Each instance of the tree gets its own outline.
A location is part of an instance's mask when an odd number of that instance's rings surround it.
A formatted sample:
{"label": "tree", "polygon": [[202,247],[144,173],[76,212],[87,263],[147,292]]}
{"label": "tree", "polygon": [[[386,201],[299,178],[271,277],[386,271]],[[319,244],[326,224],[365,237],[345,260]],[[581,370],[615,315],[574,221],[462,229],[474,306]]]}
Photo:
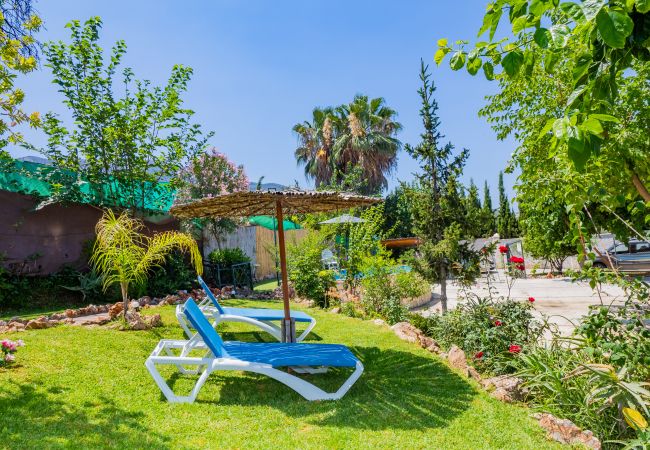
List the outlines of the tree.
{"label": "tree", "polygon": [[298,137],[299,145],[295,152],[297,163],[305,166],[305,176],[315,181],[316,187],[341,184],[347,174],[359,166],[365,185],[360,187],[360,194],[377,194],[387,186],[386,175],[390,174],[395,167],[401,143],[394,137],[402,128],[400,123],[395,121],[396,112],[385,105],[384,98],[369,99],[367,96],[357,95],[351,103],[333,108],[316,108],[312,114],[312,122],[303,122],[292,127]]}
{"label": "tree", "polygon": [[514,212],[512,211],[508,197],[505,191],[503,180],[503,172],[499,172],[498,190],[499,194],[499,206],[496,219],[497,232],[498,232],[501,238],[509,238],[518,237],[519,231],[518,221]]}
{"label": "tree", "polygon": [[[439,40],[435,60],[439,64],[449,52],[456,50],[450,60],[451,69],[458,70],[465,66],[470,74],[475,75],[481,67],[487,79],[529,77],[536,70],[542,70],[548,74],[554,74],[558,63],[568,56],[572,64],[571,78],[568,85],[570,93],[565,102],[556,106],[553,114],[548,114],[544,134],[549,134],[552,151],[561,143],[560,150],[564,151],[577,170],[581,173],[590,159],[598,157],[602,146],[611,139],[610,130],[626,118],[614,108],[627,72],[633,71],[650,60],[650,50],[647,43],[650,38],[650,2],[643,0],[585,0],[579,3],[556,0],[541,0],[530,2],[519,0],[496,0],[489,3],[479,35],[489,31],[489,40],[477,43],[472,50],[465,50],[466,41],[459,41],[456,49],[448,45],[447,39]],[[633,174],[628,182],[646,202],[650,201],[647,182],[636,173],[637,167],[631,164],[627,171]],[[493,40],[505,10],[514,39]],[[495,65],[502,67],[503,72],[495,77]],[[625,150],[620,148],[619,160],[625,161]]]}
{"label": "tree", "polygon": [[129,287],[132,283],[141,283],[145,282],[150,271],[164,264],[165,258],[172,250],[177,249],[187,251],[198,274],[202,274],[202,259],[196,243],[192,237],[183,233],[172,231],[156,234],[152,237],[146,236],[139,232],[144,226],[141,222],[132,218],[125,212],[116,217],[112,211],[106,210],[96,226],[96,238],[90,262],[96,271],[103,277],[104,290],[116,283],[120,284],[124,312],[128,311]]}
{"label": "tree", "polygon": [[421,141],[417,146],[406,145],[406,151],[418,161],[422,172],[416,175],[421,188],[414,192],[415,198],[413,203],[419,206],[413,209],[413,229],[421,241],[418,251],[418,255],[413,261],[414,270],[430,283],[441,283],[441,304],[443,312],[447,311],[446,283],[448,274],[453,271],[460,258],[461,250],[459,242],[462,237],[458,208],[459,202],[456,180],[462,171],[468,153],[466,149],[454,156],[452,143],[440,144],[444,137],[439,130],[440,120],[437,115],[438,106],[434,97],[435,85],[430,79],[427,66],[421,61],[420,78],[422,85],[418,91],[422,104],[420,111],[425,131],[421,134]]}
{"label": "tree", "polygon": [[413,210],[416,206],[414,202],[415,197],[412,193],[420,187],[415,183],[408,183],[402,182],[394,191],[387,195],[384,201],[384,211],[383,232],[387,238],[396,238],[411,237],[414,235],[412,214]]}
{"label": "tree", "polygon": [[[568,212],[571,240],[583,255],[589,234],[603,229],[616,233],[620,239],[627,239],[631,231],[628,225],[637,230],[647,229],[647,206],[634,183],[634,179],[646,180],[650,178],[648,151],[650,147],[650,63],[635,63],[635,69],[618,81],[619,93],[610,112],[620,118],[621,122],[610,127],[598,154],[590,157],[581,170],[577,170],[567,151],[567,144],[559,141],[554,147],[553,140],[545,131],[548,117],[561,114],[573,90],[573,76],[576,64],[576,56],[584,50],[583,43],[571,43],[563,49],[551,75],[541,67],[535,67],[530,74],[499,78],[499,93],[488,97],[488,104],[480,111],[480,115],[487,118],[500,140],[513,135],[519,144],[513,153],[511,166],[519,169],[521,173],[515,185],[516,198],[521,212],[526,211],[527,221],[534,216],[540,225],[551,219],[560,225],[559,214],[549,214],[549,205],[540,205],[539,198],[552,199],[551,205],[558,207],[564,206]],[[543,57],[541,49],[535,57]]]}
{"label": "tree", "polygon": [[482,207],[479,197],[479,192],[477,187],[472,179],[470,179],[470,185],[467,191],[467,195],[464,200],[465,220],[468,236],[475,238],[484,236],[484,231]]}
{"label": "tree", "polygon": [[36,129],[40,124],[40,115],[36,112],[28,114],[21,109],[25,95],[22,90],[14,86],[14,82],[18,75],[30,73],[37,68],[38,47],[34,34],[42,27],[42,20],[32,11],[32,0],[5,0],[0,3],[0,66],[0,109],[2,113],[0,120],[0,164],[4,165],[11,161],[11,157],[5,149],[8,144],[14,144],[23,142],[23,137],[21,133],[14,130],[17,125],[25,123]]}
{"label": "tree", "polygon": [[483,202],[481,210],[482,236],[491,236],[496,233],[496,229],[494,211],[492,205],[492,200],[489,188],[487,181],[484,181],[483,194]]}
{"label": "tree", "polygon": [[[214,147],[209,151],[204,152],[198,155],[185,167],[181,171],[178,176],[180,184],[176,199],[176,203],[185,203],[193,200],[235,192],[248,191],[249,187],[249,181],[244,171],[243,165],[237,166],[227,158],[225,154],[218,152]],[[202,228],[207,227],[217,240],[219,246],[221,238],[224,234],[235,230],[237,224],[231,219],[225,218],[219,219],[205,218],[203,219],[194,219],[184,224],[184,228],[196,235]]]}
{"label": "tree", "polygon": [[119,206],[133,209],[163,209],[166,201],[177,184],[177,174],[187,161],[204,148],[208,137],[203,136],[199,125],[190,123],[194,112],[184,107],[182,98],[193,70],[179,65],[173,67],[170,78],[164,87],[152,87],[149,81],[135,80],[131,68],[123,69],[120,90],[115,90],[116,72],[126,51],[125,41],[118,41],[111,51],[109,62],[104,62],[104,52],[98,43],[101,19],[93,16],[82,25],[76,20],[67,25],[71,32],[71,44],[52,42],[46,44],[44,52],[55,83],[65,98],[64,102],[74,120],[68,129],[55,113],[46,114],[43,127],[48,136],[47,147],[41,150],[58,170],[57,177],[65,181],[50,201],[73,200],[89,195],[83,185],[88,184],[92,187],[91,202],[101,206]]}

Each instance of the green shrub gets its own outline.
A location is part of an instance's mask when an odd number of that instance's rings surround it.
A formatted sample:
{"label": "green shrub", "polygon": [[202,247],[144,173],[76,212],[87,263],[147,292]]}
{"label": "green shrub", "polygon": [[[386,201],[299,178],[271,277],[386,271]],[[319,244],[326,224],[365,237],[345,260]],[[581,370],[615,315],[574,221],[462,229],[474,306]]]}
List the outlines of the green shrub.
{"label": "green shrub", "polygon": [[186,258],[181,252],[175,251],[167,256],[163,265],[155,269],[147,280],[146,285],[138,290],[139,296],[146,295],[153,297],[163,297],[169,294],[173,294],[180,290],[190,290],[196,285],[195,281],[197,276],[196,272]]}
{"label": "green shrub", "polygon": [[321,235],[315,231],[310,231],[306,237],[299,243],[288,247],[288,273],[289,279],[295,290],[297,295],[301,297],[313,300],[320,306],[325,307],[328,305],[328,293],[331,288],[335,286],[335,280],[333,271],[323,269],[321,259],[321,253],[326,247],[325,243]]}
{"label": "green shrub", "polygon": [[422,295],[421,281],[417,287],[419,278],[415,274],[403,273],[398,276],[394,275],[396,262],[389,257],[387,251],[381,250],[376,254],[364,256],[361,261],[361,268],[363,275],[360,282],[362,290],[361,305],[366,315],[371,316],[375,315],[384,318],[388,323],[392,324],[406,320],[408,310],[402,303],[402,299],[411,298],[416,294]]}
{"label": "green shrub", "polygon": [[535,319],[532,314],[533,308],[531,302],[517,302],[512,300],[494,301],[489,298],[477,298],[461,304],[455,309],[443,315],[433,315],[426,319],[416,319],[421,329],[428,335],[432,337],[446,350],[454,344],[463,349],[476,367],[483,372],[500,374],[514,372],[513,361],[520,352],[536,345],[548,327],[546,323]]}
{"label": "green shrub", "polygon": [[250,262],[251,260],[244,252],[241,248],[228,248],[219,250],[214,250],[207,256],[211,263],[219,265],[225,267],[229,267],[233,265],[243,263]]}

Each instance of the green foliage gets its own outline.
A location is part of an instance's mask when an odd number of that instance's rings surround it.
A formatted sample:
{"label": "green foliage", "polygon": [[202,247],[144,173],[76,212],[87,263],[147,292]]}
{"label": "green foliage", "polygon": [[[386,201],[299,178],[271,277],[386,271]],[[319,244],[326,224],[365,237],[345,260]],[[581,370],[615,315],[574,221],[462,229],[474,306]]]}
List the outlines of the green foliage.
{"label": "green foliage", "polygon": [[510,346],[519,346],[522,352],[536,346],[547,328],[546,324],[534,318],[532,304],[528,302],[519,302],[508,299],[496,301],[489,297],[485,298],[474,297],[460,304],[457,308],[442,315],[431,315],[426,320],[416,319],[424,332],[436,340],[443,348],[447,349],[453,344],[463,349],[476,367],[483,372],[500,374],[513,372],[518,352]]}
{"label": "green foliage", "polygon": [[[519,0],[496,0],[489,3],[479,35],[488,32],[488,41],[477,42],[472,49],[466,50],[467,41],[458,41],[453,49],[446,39],[439,40],[435,60],[439,65],[448,53],[455,52],[449,63],[454,71],[466,66],[470,74],[476,74],[480,65],[476,60],[482,61],[485,75],[488,79],[529,78],[531,73],[542,70],[546,73],[555,75],[555,64],[567,57],[576,64],[568,84],[570,95],[566,102],[558,105],[557,111],[547,115],[554,131],[553,147],[562,142],[565,153],[578,171],[583,169],[590,158],[598,155],[601,145],[612,138],[606,131],[610,124],[620,122],[625,116],[612,111],[625,72],[650,60],[648,45],[650,38],[650,6],[646,0],[587,0],[577,3],[571,1],[543,0],[530,2]],[[493,40],[503,17],[507,17],[514,38]],[[568,56],[566,49],[579,45],[580,51]],[[494,66],[503,68],[503,74],[494,74]]]}
{"label": "green foliage", "polygon": [[420,296],[428,289],[428,284],[412,272],[395,274],[396,268],[396,262],[389,257],[385,250],[373,255],[367,255],[362,259],[361,270],[363,274],[361,281],[361,306],[367,316],[379,316],[385,319],[390,325],[406,320],[408,311],[401,301]]}
{"label": "green foliage", "polygon": [[419,162],[421,172],[417,174],[419,189],[415,190],[413,204],[418,205],[413,211],[413,229],[421,241],[418,251],[418,257],[412,261],[414,268],[424,279],[433,284],[439,281],[442,289],[441,302],[444,312],[447,308],[446,287],[447,274],[451,271],[452,264],[459,268],[460,242],[466,231],[460,226],[465,224],[457,179],[461,172],[468,154],[466,149],[453,157],[453,144],[440,145],[444,137],[438,129],[440,121],[436,114],[438,107],[434,98],[435,86],[431,81],[427,66],[422,61],[420,73],[422,85],[418,92],[423,103],[420,112],[425,130],[421,135],[421,142],[416,146],[406,145],[406,151]]}
{"label": "green foliage", "polygon": [[470,180],[470,185],[467,191],[467,196],[463,198],[465,217],[465,221],[466,235],[472,238],[476,238],[485,236],[484,230],[485,228],[483,222],[482,206],[479,197],[479,191],[473,180]]}
{"label": "green foliage", "polygon": [[365,222],[355,224],[349,227],[349,244],[345,253],[346,257],[341,262],[347,270],[347,275],[346,282],[350,285],[355,285],[357,281],[357,275],[362,273],[362,266],[364,257],[379,251],[380,247],[379,241],[384,238],[383,232],[384,216],[384,204],[379,204],[363,210],[360,216]]}
{"label": "green foliage", "polygon": [[413,183],[406,183],[402,182],[395,190],[387,195],[383,203],[384,207],[384,222],[382,228],[383,233],[386,238],[392,238],[411,237],[414,235],[413,226],[412,212],[415,207],[412,191],[418,187]]}
{"label": "green foliage", "polygon": [[[295,151],[295,156],[299,164],[305,165],[305,176],[315,181],[316,189],[325,186],[338,186],[345,184],[363,194],[377,194],[388,185],[386,176],[394,170],[397,162],[397,153],[402,143],[394,137],[403,127],[395,119],[398,113],[386,106],[383,98],[370,99],[366,96],[357,95],[351,103],[335,107],[317,108],[313,110],[311,122],[307,121],[294,125],[293,130],[299,138],[299,146]],[[346,177],[347,173],[360,169],[360,174],[354,174],[354,181]]]}
{"label": "green foliage", "polygon": [[18,76],[30,73],[37,68],[38,45],[33,35],[38,32],[42,25],[42,21],[39,16],[33,13],[31,0],[19,0],[0,3],[0,79],[0,101],[3,115],[0,121],[0,164],[10,161],[11,157],[5,149],[10,144],[17,144],[23,142],[23,137],[21,133],[15,130],[16,126],[24,123],[34,128],[40,126],[41,119],[38,112],[28,114],[21,109],[25,94],[21,89],[14,86],[14,82]]}
{"label": "green foliage", "polygon": [[328,304],[328,293],[331,288],[335,286],[334,273],[330,270],[324,270],[321,261],[321,253],[326,247],[326,243],[321,234],[312,230],[307,235],[300,243],[287,246],[287,259],[288,277],[298,296],[314,300],[319,306],[326,307]]}
{"label": "green foliage", "polygon": [[174,294],[180,290],[191,290],[195,285],[196,273],[188,262],[184,254],[179,251],[173,251],[165,258],[165,262],[159,267],[154,269],[146,282],[146,286],[142,288],[143,295],[147,295],[151,297],[163,297],[169,294]]}
{"label": "green foliage", "polygon": [[151,238],[140,233],[143,223],[130,217],[126,211],[117,218],[111,210],[106,210],[96,226],[96,239],[90,263],[97,273],[102,276],[105,290],[114,284],[119,284],[124,304],[124,311],[128,311],[129,287],[132,284],[143,286],[152,270],[161,266],[169,253],[176,249],[188,252],[192,263],[197,273],[201,274],[203,269],[201,255],[197,245],[192,237],[183,233],[172,231],[155,234]]}
{"label": "green foliage", "polygon": [[519,237],[519,227],[518,220],[510,205],[510,203],[506,193],[503,181],[503,172],[499,172],[499,179],[498,189],[499,193],[499,207],[496,218],[496,223],[497,231],[501,238],[508,238]]}
{"label": "green foliage", "polygon": [[81,293],[83,302],[90,298],[96,298],[100,295],[103,284],[103,279],[93,269],[86,273],[78,273],[78,282],[76,285],[66,286],[60,286],[65,289]]}
{"label": "green foliage", "polygon": [[227,248],[219,250],[213,250],[208,256],[208,258],[211,263],[220,265],[224,267],[230,267],[235,264],[245,263],[251,261],[250,257],[247,256],[241,248]]}
{"label": "green foliage", "polygon": [[39,150],[58,168],[53,174],[55,191],[46,203],[65,200],[74,201],[86,195],[83,189],[85,183],[103,186],[93,192],[92,203],[102,206],[118,205],[133,209],[164,209],[170,192],[176,187],[176,176],[187,160],[204,148],[208,137],[203,137],[199,125],[190,123],[194,112],[184,107],[182,97],[192,74],[192,69],[178,65],[173,67],[170,78],[164,87],[152,87],[149,81],[134,80],[133,70],[127,68],[122,71],[122,80],[116,80],[116,73],[126,52],[125,41],[118,41],[111,51],[109,61],[104,61],[104,51],[99,45],[100,18],[92,17],[82,26],[79,21],[72,21],[67,26],[71,34],[71,43],[51,42],[45,45],[46,66],[51,69],[54,82],[65,99],[64,103],[75,121],[67,128],[63,120],[53,113],[48,113],[43,122],[43,129],[48,136],[47,147]]}

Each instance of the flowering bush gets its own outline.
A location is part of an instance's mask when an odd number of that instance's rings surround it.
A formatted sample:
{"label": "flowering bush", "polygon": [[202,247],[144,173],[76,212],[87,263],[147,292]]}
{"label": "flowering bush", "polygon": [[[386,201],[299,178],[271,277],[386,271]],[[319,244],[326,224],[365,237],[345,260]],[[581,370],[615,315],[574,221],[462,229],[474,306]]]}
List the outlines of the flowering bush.
{"label": "flowering bush", "polygon": [[526,348],[535,346],[547,328],[547,324],[533,318],[533,304],[529,301],[519,302],[508,299],[496,301],[489,298],[478,298],[463,304],[444,315],[433,315],[428,318],[411,320],[413,324],[435,339],[445,349],[454,344],[461,348],[469,355],[474,355],[472,363],[483,372],[500,374],[514,372],[513,359]]}
{"label": "flowering bush", "polygon": [[2,351],[0,362],[0,366],[7,366],[15,361],[15,354],[18,348],[25,345],[22,340],[14,341],[9,340],[5,339],[0,342],[0,347]]}

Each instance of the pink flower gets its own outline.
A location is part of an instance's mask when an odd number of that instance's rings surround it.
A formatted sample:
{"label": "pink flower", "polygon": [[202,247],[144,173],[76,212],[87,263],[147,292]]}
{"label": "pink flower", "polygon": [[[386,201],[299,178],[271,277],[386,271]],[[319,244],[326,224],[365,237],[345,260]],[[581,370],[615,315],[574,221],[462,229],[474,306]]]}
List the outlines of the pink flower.
{"label": "pink flower", "polygon": [[509,346],[509,350],[508,351],[513,354],[517,354],[521,352],[522,348],[521,346],[514,344],[513,344]]}
{"label": "pink flower", "polygon": [[4,348],[8,348],[9,346],[9,342],[11,341],[6,340],[4,340],[0,342],[0,345]]}
{"label": "pink flower", "polygon": [[4,358],[5,362],[10,363],[15,361],[15,355],[11,354],[6,354]]}
{"label": "pink flower", "polygon": [[496,320],[495,322],[494,320],[494,325],[498,327],[503,325],[503,324],[500,320]]}
{"label": "pink flower", "polygon": [[485,354],[481,351],[478,352],[474,355],[474,359],[482,359],[484,355]]}
{"label": "pink flower", "polygon": [[535,302],[535,298],[533,297],[529,297],[528,300],[530,303],[534,303]]}

